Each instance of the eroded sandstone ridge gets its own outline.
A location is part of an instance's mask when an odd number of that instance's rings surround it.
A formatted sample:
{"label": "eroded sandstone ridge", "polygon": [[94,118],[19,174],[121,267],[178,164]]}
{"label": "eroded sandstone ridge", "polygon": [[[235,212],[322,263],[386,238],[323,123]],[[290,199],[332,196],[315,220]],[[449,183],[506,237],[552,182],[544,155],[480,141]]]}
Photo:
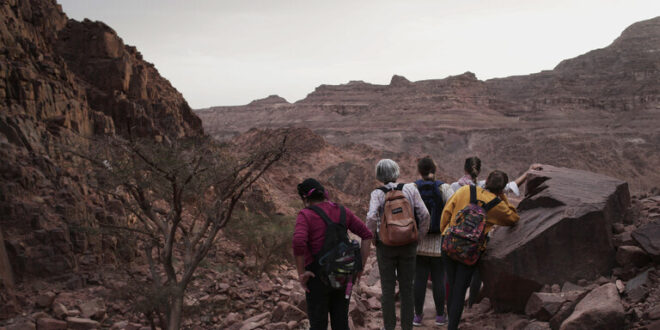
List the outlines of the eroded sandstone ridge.
{"label": "eroded sandstone ridge", "polygon": [[[201,121],[193,113],[183,98],[134,47],[126,46],[113,30],[99,22],[69,20],[54,0],[11,0],[0,2],[0,156],[0,225],[15,278],[60,276],[57,280],[76,286],[83,281],[70,271],[111,261],[114,254],[102,252],[116,250],[117,242],[98,233],[80,230],[93,225],[95,219],[111,217],[113,204],[107,202],[87,185],[85,176],[64,150],[68,147],[87,143],[88,139],[99,134],[119,134],[125,137],[149,137],[164,139],[203,135]],[[1,308],[11,309],[13,305],[0,302]]]}
{"label": "eroded sandstone ridge", "polygon": [[304,99],[293,103],[271,96],[268,102],[254,102],[245,106],[215,107],[197,111],[207,132],[219,139],[226,139],[254,127],[277,127],[300,126],[308,127],[334,144],[355,142],[390,151],[434,155],[445,172],[453,177],[462,176],[462,160],[474,154],[485,160],[485,171],[496,168],[505,170],[511,175],[517,174],[533,162],[539,162],[592,171],[628,180],[633,191],[646,191],[660,185],[660,174],[654,166],[660,163],[659,145],[660,99],[660,17],[630,25],[611,45],[562,62],[553,69],[534,74],[482,81],[470,72],[441,79],[411,82],[404,77],[394,75],[389,85],[377,85],[355,80],[343,85],[320,85]]}

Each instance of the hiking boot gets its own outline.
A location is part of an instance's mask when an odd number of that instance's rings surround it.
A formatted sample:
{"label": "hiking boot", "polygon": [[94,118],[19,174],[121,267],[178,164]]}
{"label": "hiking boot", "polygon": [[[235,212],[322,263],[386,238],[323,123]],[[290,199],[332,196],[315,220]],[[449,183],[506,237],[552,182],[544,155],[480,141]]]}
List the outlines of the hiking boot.
{"label": "hiking boot", "polygon": [[447,324],[447,320],[446,316],[442,315],[443,316],[436,316],[436,317],[435,321],[436,325],[443,325]]}
{"label": "hiking boot", "polygon": [[421,326],[422,324],[422,315],[415,315],[413,321],[413,325],[416,326]]}

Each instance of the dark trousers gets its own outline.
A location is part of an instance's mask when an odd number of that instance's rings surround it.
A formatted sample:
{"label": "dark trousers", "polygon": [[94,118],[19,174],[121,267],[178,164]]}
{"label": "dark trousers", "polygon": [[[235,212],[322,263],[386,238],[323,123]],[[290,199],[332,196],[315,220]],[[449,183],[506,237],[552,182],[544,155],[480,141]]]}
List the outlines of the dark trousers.
{"label": "dark trousers", "polygon": [[378,242],[376,250],[382,290],[382,296],[381,300],[384,325],[386,330],[394,330],[396,325],[395,296],[395,285],[398,280],[401,304],[401,329],[406,330],[412,329],[412,323],[414,315],[414,309],[413,286],[415,270],[415,260],[417,244],[413,243],[408,245],[396,247],[388,246]]}
{"label": "dark trousers", "polygon": [[456,330],[460,321],[464,306],[464,301],[466,292],[471,282],[473,273],[476,269],[476,266],[468,266],[462,263],[455,261],[449,257],[443,256],[443,260],[445,261],[445,267],[450,289],[448,295],[448,316],[449,320],[448,325],[448,330]]}
{"label": "dark trousers", "polygon": [[468,307],[472,307],[473,304],[477,302],[481,288],[482,283],[480,273],[477,266],[477,268],[473,274],[470,286],[470,291],[468,301]]}
{"label": "dark trousers", "polygon": [[309,278],[307,285],[310,292],[306,293],[307,312],[310,323],[310,330],[326,330],[328,326],[328,314],[330,314],[331,328],[334,330],[349,330],[348,320],[349,300],[345,298],[345,290],[341,289],[334,289],[322,283],[318,277]]}
{"label": "dark trousers", "polygon": [[419,315],[423,314],[423,310],[426,293],[427,281],[429,274],[431,275],[432,287],[434,302],[435,303],[436,315],[444,315],[445,291],[445,287],[444,282],[445,278],[444,273],[444,267],[442,257],[437,257],[417,255],[416,260],[415,278],[414,287],[415,309],[415,313]]}

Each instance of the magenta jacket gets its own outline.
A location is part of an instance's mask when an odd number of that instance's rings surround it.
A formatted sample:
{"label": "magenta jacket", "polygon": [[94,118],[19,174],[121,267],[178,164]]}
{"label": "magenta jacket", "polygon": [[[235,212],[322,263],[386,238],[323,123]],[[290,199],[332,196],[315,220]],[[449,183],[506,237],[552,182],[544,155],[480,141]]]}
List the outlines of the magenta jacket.
{"label": "magenta jacket", "polygon": [[[325,235],[326,224],[322,218],[317,215],[314,211],[305,208],[298,213],[293,238],[293,248],[294,256],[305,256],[305,267],[313,262],[313,256],[321,250]],[[363,222],[348,209],[346,207],[346,224],[348,229],[363,240],[373,239],[373,235]],[[339,223],[340,210],[338,204],[327,201],[315,205],[322,209],[333,222]]]}

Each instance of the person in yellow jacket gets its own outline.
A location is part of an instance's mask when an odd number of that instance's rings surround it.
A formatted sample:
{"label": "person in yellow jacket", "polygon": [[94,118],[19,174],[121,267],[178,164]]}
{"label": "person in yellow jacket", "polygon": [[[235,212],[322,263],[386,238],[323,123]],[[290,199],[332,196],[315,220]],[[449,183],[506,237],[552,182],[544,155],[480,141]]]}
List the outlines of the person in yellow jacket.
{"label": "person in yellow jacket", "polygon": [[[485,189],[477,188],[477,200],[487,203],[497,197],[502,200],[486,213],[485,235],[491,230],[494,225],[513,226],[518,222],[519,218],[515,207],[509,203],[504,193],[504,189],[508,181],[508,177],[505,173],[496,170],[490,173],[486,181]],[[476,266],[468,266],[443,255],[448,282],[450,287],[447,308],[449,317],[448,330],[458,329],[464,305],[464,298]],[[470,204],[470,184],[460,188],[450,199],[443,210],[440,227],[443,237],[448,234],[449,228],[456,225],[456,217],[458,212]]]}

